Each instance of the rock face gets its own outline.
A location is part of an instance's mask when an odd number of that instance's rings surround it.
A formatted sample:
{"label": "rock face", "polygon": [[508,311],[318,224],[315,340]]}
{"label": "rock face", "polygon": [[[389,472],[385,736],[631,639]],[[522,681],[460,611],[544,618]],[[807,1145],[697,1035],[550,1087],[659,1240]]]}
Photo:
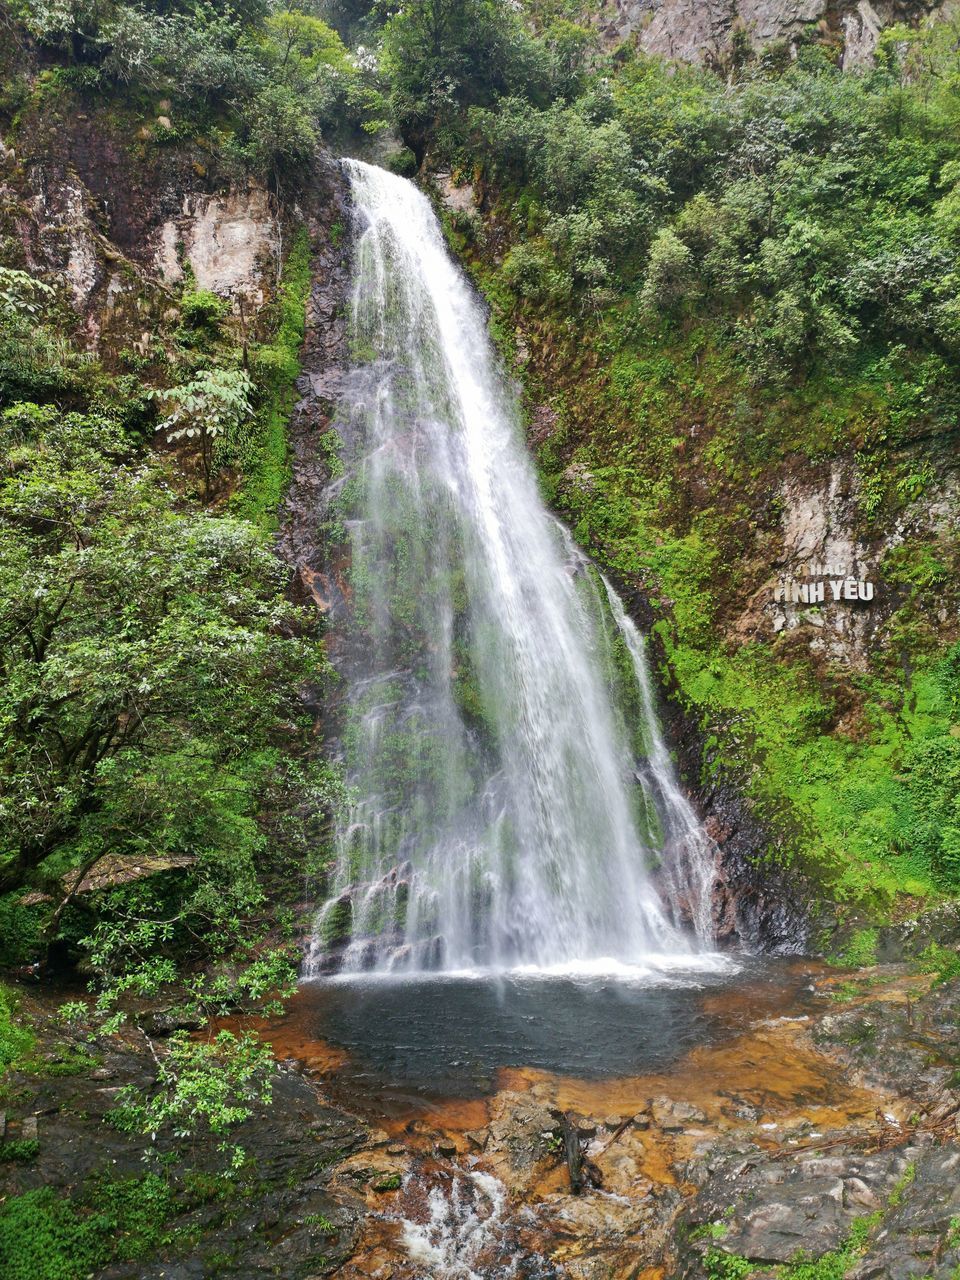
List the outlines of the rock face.
{"label": "rock face", "polygon": [[279,546],[294,575],[294,591],[300,600],[311,602],[323,613],[328,610],[332,595],[342,589],[334,574],[329,571],[322,527],[323,493],[330,479],[329,465],[322,446],[322,437],[330,428],[348,362],[346,304],[351,278],[348,238],[341,235],[350,218],[348,182],[339,166],[331,157],[321,169],[307,216],[312,248],[311,273],[312,282],[307,311],[301,375],[297,385],[300,396],[288,429],[293,465]]}
{"label": "rock face", "polygon": [[839,5],[827,0],[610,0],[601,11],[598,24],[607,41],[613,43],[632,37],[643,51],[683,61],[725,67],[730,61],[735,41],[743,41],[755,51],[781,41],[793,47],[800,37],[815,27],[817,38],[838,48],[845,68],[869,62],[883,28],[897,22],[915,22],[942,8],[922,3],[899,3],[895,0],[840,0]]}
{"label": "rock face", "polygon": [[258,185],[209,168],[209,156],[188,146],[160,151],[119,133],[109,121],[92,112],[64,120],[39,116],[31,129],[21,128],[17,150],[0,139],[0,241],[4,262],[60,281],[77,318],[77,337],[87,348],[109,361],[122,349],[146,353],[161,317],[175,306],[188,263],[199,287],[244,304],[252,318],[274,293],[282,254],[284,220],[270,194]]}
{"label": "rock face", "polygon": [[185,275],[184,263],[188,263],[199,287],[232,298],[245,298],[257,309],[265,302],[269,281],[276,278],[281,252],[280,225],[270,197],[265,188],[250,183],[245,189],[233,189],[222,197],[195,192],[184,196],[182,210],[177,217],[166,220],[154,235],[156,265],[168,284],[181,284]]}
{"label": "rock face", "polygon": [[[785,633],[822,659],[856,672],[863,669],[882,629],[900,603],[901,593],[895,581],[888,581],[888,557],[908,539],[934,541],[956,524],[960,481],[951,473],[932,482],[924,493],[879,530],[864,518],[869,501],[854,465],[836,462],[820,477],[791,476],[783,481],[777,499],[782,512],[780,537],[768,577],[750,599],[732,631],[740,641],[768,640]],[[937,612],[935,604],[932,611],[940,625],[948,622],[946,606]],[[856,599],[847,598],[854,586],[860,592]]]}

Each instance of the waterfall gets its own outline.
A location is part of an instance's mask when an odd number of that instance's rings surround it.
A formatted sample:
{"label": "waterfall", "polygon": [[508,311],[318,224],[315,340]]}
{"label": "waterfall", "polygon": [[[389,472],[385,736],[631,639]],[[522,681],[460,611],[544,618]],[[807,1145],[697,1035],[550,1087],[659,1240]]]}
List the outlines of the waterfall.
{"label": "waterfall", "polygon": [[332,953],[345,971],[649,963],[650,955],[679,956],[709,947],[714,850],[679,790],[655,715],[642,640],[615,594],[544,507],[519,425],[516,397],[499,368],[476,296],[450,257],[428,199],[412,184],[373,166],[348,161],[356,221],[355,282],[351,305],[352,365],[330,443],[339,458],[323,515],[331,544],[331,577],[340,583],[329,648],[342,682],[344,711],[339,750],[354,803],[339,830],[329,896],[318,916],[306,973],[322,971]]}

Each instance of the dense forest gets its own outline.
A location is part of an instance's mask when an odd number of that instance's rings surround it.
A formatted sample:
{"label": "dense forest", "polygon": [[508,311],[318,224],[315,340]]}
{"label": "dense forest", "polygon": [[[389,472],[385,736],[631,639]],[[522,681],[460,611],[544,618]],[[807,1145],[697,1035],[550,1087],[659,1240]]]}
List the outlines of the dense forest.
{"label": "dense forest", "polygon": [[[870,964],[889,925],[946,904],[960,892],[960,427],[960,22],[887,26],[868,65],[843,70],[839,36],[824,23],[761,48],[744,28],[700,65],[679,65],[608,38],[574,0],[308,0],[286,9],[270,0],[12,0],[0,6],[0,922],[0,1070],[41,1079],[94,1070],[112,1036],[147,1041],[158,1006],[173,1026],[151,1084],[125,1090],[109,1116],[118,1133],[209,1140],[217,1175],[196,1173],[192,1204],[242,1195],[246,1153],[231,1131],[271,1095],[272,1056],[241,1019],[277,1010],[294,988],[308,916],[331,858],[330,821],[347,798],[340,770],[323,752],[322,705],[335,680],[325,652],[323,619],[276,550],[291,466],[286,424],[294,408],[317,243],[304,213],[328,156],[359,155],[419,181],[436,203],[448,241],[485,301],[501,360],[522,388],[525,425],[546,500],[641,610],[669,705],[689,733],[682,772],[699,798],[735,795],[755,834],[755,862],[809,910],[809,949],[850,964]],[[137,259],[110,246],[120,209],[72,209],[90,228],[91,253],[116,263],[126,291],[91,323],[67,226],[44,232],[55,155],[69,168],[79,120],[109,163],[139,175],[138,196],[187,180],[214,192],[255,188],[270,202],[279,244],[271,286],[256,304],[203,287],[177,244],[178,280],[160,287]],[[134,1180],[89,1186],[68,1203],[37,1184],[0,1203],[0,1272],[14,1280],[67,1279],[155,1253],[186,1194],[160,1165]],[[774,625],[766,603],[783,554],[783,532],[817,483],[830,497],[829,526],[879,585],[876,607],[840,633],[814,608]],[[23,980],[62,983],[59,1023],[42,1031],[18,1013]],[[920,929],[916,964],[955,973],[956,953]],[[0,1160],[28,1165],[35,1152],[10,1138]],[[347,254],[348,226],[334,220],[326,243]],[[333,475],[339,440],[330,432],[321,452]]]}

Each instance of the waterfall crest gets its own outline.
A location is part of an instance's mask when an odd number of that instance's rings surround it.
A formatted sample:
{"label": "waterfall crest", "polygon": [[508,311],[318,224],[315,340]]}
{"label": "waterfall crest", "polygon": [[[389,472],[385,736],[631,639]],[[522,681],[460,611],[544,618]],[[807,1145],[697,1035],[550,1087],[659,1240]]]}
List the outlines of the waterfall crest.
{"label": "waterfall crest", "polygon": [[355,282],[351,308],[353,366],[337,416],[342,474],[330,485],[326,518],[339,547],[334,572],[341,582],[330,653],[342,679],[345,713],[339,748],[355,803],[339,831],[329,897],[318,915],[307,973],[329,967],[331,953],[344,970],[406,970],[647,962],[651,954],[678,956],[709,947],[714,851],[679,789],[656,718],[641,638],[612,589],[545,509],[521,436],[515,395],[498,367],[480,305],[447,250],[429,201],[411,183],[372,166],[348,161],[356,217]]}

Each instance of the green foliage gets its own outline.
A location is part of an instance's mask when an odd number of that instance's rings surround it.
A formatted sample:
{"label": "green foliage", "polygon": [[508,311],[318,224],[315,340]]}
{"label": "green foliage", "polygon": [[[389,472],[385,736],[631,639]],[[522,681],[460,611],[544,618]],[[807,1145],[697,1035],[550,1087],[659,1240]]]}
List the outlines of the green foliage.
{"label": "green foliage", "polygon": [[947,947],[932,942],[918,957],[918,966],[921,971],[934,974],[937,983],[945,982],[960,978],[960,953]]}
{"label": "green foliage", "polygon": [[[206,1130],[221,1137],[250,1115],[255,1104],[269,1103],[276,1066],[270,1048],[252,1034],[235,1035],[223,1030],[207,1041],[193,1039],[184,1032],[173,1033],[158,1064],[155,1091],[149,1095],[130,1087],[122,1093],[112,1117],[117,1128],[154,1135],[169,1128],[176,1137],[193,1136]],[[231,1150],[234,1168],[243,1163],[243,1152],[236,1148]]]}
{"label": "green foliage", "polygon": [[9,989],[0,984],[0,1075],[12,1066],[29,1056],[35,1043],[33,1033],[17,1019],[17,1001]]}
{"label": "green foliage", "polygon": [[138,1179],[106,1181],[97,1188],[92,1204],[75,1202],[59,1196],[52,1188],[42,1188],[9,1198],[0,1205],[0,1272],[9,1280],[80,1280],[113,1261],[136,1261],[169,1242],[170,1234],[166,1224],[176,1211],[175,1193],[166,1181],[154,1173]]}
{"label": "green foliage", "polygon": [[39,1151],[39,1141],[35,1139],[19,1139],[0,1142],[0,1162],[29,1163],[35,1159]]}
{"label": "green foliage", "polygon": [[704,1255],[703,1262],[704,1270],[708,1280],[747,1280],[756,1269],[749,1260],[725,1252],[719,1249],[711,1249]]}
{"label": "green foliage", "polygon": [[[322,651],[304,632],[304,618],[284,600],[282,569],[253,527],[238,520],[185,511],[163,470],[135,455],[112,419],[21,405],[2,419],[9,470],[0,484],[0,604],[5,700],[0,707],[0,851],[0,880],[8,891],[31,880],[54,888],[56,915],[46,922],[79,945],[86,932],[80,900],[67,901],[55,888],[68,871],[88,872],[106,859],[122,884],[127,860],[151,860],[159,873],[100,895],[98,928],[108,930],[139,961],[177,946],[195,950],[199,940],[236,938],[239,918],[263,900],[259,873],[268,843],[260,814],[267,803],[282,822],[308,794],[318,809],[276,834],[279,847],[316,840],[315,825],[331,797],[328,772],[295,764],[288,756],[298,680],[324,670]],[[177,874],[162,875],[167,858]]]}
{"label": "green foliage", "polygon": [[276,303],[277,321],[274,339],[251,352],[251,364],[260,389],[255,422],[241,449],[234,449],[234,457],[244,474],[235,503],[237,512],[265,532],[271,532],[277,528],[279,506],[288,477],[287,458],[287,424],[295,399],[295,383],[300,371],[300,355],[305,329],[305,309],[311,282],[311,259],[309,237],[302,230],[291,245]]}
{"label": "green foliage", "polygon": [[323,1235],[331,1235],[336,1234],[337,1228],[326,1216],[321,1213],[316,1213],[304,1217],[304,1225],[315,1226]]}
{"label": "green foliage", "polygon": [[[519,11],[498,0],[414,0],[396,10],[383,29],[383,67],[389,83],[392,112],[419,162],[428,139],[437,127],[456,134],[458,114],[470,106],[487,103],[522,86],[533,89],[547,79],[547,51],[529,36]],[[564,46],[559,59],[569,58],[569,46]]]}
{"label": "green foliage", "polygon": [[20,901],[22,894],[14,892],[0,896],[0,967],[11,968],[26,964],[36,959],[39,947],[43,913],[40,905],[26,906]]}
{"label": "green foliage", "polygon": [[205,498],[209,498],[215,446],[223,437],[236,436],[252,415],[251,396],[254,384],[246,370],[216,367],[200,372],[185,383],[148,393],[162,402],[166,416],[159,425],[171,441],[197,440],[200,446]]}
{"label": "green foliage", "polygon": [[384,107],[372,75],[350,57],[335,30],[301,9],[286,10],[260,0],[235,0],[228,5],[164,3],[160,0],[126,3],[121,0],[48,0],[27,4],[21,0],[14,9],[29,32],[61,65],[56,68],[61,82],[83,94],[165,97],[172,103],[173,126],[153,131],[156,145],[170,145],[210,127],[218,132],[227,154],[262,177],[276,181],[298,175],[311,160],[323,133],[373,131],[383,128]]}
{"label": "green foliage", "polygon": [[[921,897],[958,889],[958,683],[953,664],[960,544],[954,531],[908,532],[881,565],[882,590],[896,609],[873,637],[869,674],[855,679],[802,644],[813,626],[754,641],[734,628],[777,560],[782,481],[855,457],[859,476],[855,533],[867,541],[919,508],[947,474],[960,404],[953,300],[960,246],[938,201],[957,185],[957,83],[949,22],[911,36],[909,74],[896,53],[876,67],[842,74],[813,48],[792,62],[746,59],[734,80],[624,52],[584,74],[570,97],[543,101],[540,87],[492,91],[470,109],[468,134],[434,128],[430,154],[475,174],[496,225],[499,264],[486,260],[482,236],[467,248],[508,354],[521,334],[531,403],[550,403],[559,424],[539,452],[547,491],[572,520],[577,538],[653,599],[666,679],[705,732],[704,777],[733,779],[770,833],[773,857],[800,865],[829,895],[882,915],[899,892]],[[938,625],[929,601],[936,591],[948,622]]]}
{"label": "green foliage", "polygon": [[18,319],[22,317],[35,317],[41,309],[41,303],[53,297],[54,291],[52,287],[26,272],[0,265],[0,323]]}
{"label": "green foliage", "polygon": [[216,294],[208,290],[186,290],[180,299],[180,310],[183,324],[191,329],[199,329],[216,330],[220,323],[229,313],[229,304]]}

